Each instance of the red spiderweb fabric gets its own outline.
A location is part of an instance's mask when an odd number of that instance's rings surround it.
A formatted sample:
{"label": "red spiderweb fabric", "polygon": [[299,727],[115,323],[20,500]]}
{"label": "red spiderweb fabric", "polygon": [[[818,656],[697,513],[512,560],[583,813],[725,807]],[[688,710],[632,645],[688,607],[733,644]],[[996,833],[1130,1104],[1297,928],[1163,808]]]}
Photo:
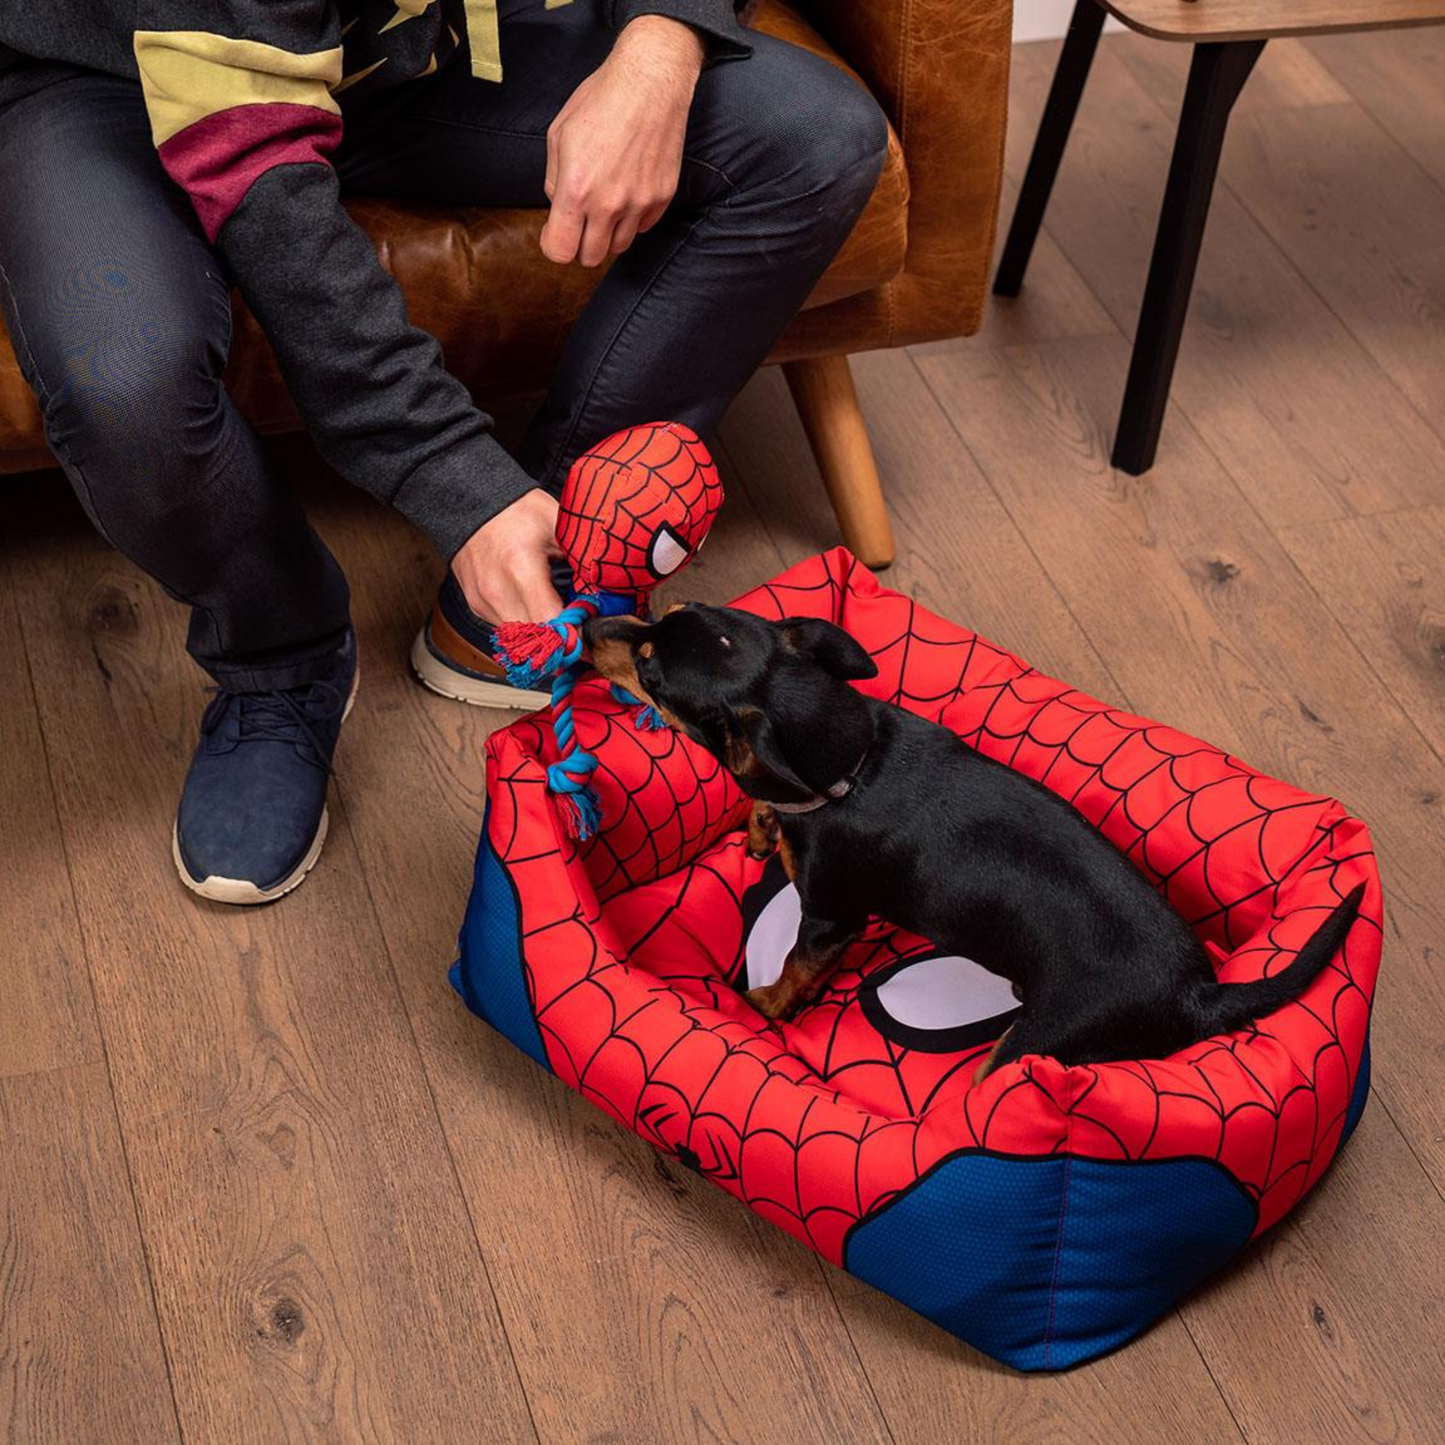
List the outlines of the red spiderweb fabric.
{"label": "red spiderweb fabric", "polygon": [[652,567],[654,545],[664,524],[688,553],[701,545],[722,501],[722,485],[710,454],[695,433],[679,422],[642,425],[618,432],[578,459],[568,478],[559,507],[558,542],[573,565],[580,591],[600,589],[623,594],[648,591],[661,580]]}
{"label": "red spiderweb fabric", "polygon": [[1300,998],[1257,1029],[1206,1040],[1168,1059],[1070,1068],[1032,1057],[971,1085],[981,1048],[959,1056],[919,1052],[883,1039],[857,1005],[858,984],[874,970],[927,949],[924,941],[877,923],[813,1005],[781,1029],[764,1024],[731,986],[744,944],[742,895],[761,873],[743,847],[744,802],[715,762],[672,732],[642,733],[596,682],[575,694],[580,744],[598,754],[604,830],[580,850],[558,825],[542,779],[551,744],[546,729],[527,719],[494,736],[489,747],[490,839],[517,887],[528,989],[555,1073],[619,1120],[838,1262],[849,1230],[944,1157],[962,1149],[1122,1160],[1194,1157],[1218,1161],[1258,1203],[1260,1230],[1281,1218],[1334,1157],[1360,1065],[1381,945],[1381,898],[1368,831],[1337,803],[1268,778],[1219,750],[1167,727],[1119,711],[1038,673],[1008,652],[888,591],[841,549],[801,565],[739,603],[766,616],[817,615],[837,620],[867,645],[881,671],[867,689],[953,728],[973,746],[1042,781],[1071,801],[1145,872],[1201,934],[1226,980],[1245,980],[1282,969],[1334,904],[1359,881],[1368,884],[1363,912],[1343,954]]}

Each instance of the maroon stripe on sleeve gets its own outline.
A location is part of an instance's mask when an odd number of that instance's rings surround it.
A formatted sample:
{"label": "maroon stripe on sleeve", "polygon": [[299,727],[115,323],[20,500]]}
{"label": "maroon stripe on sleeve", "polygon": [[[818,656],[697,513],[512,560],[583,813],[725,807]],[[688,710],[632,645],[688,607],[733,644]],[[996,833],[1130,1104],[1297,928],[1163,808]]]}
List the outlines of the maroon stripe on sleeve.
{"label": "maroon stripe on sleeve", "polygon": [[160,146],[158,153],[167,172],[189,194],[208,239],[213,241],[258,177],[277,166],[309,162],[324,162],[342,138],[342,118],[313,106],[275,102],[243,105],[213,113],[183,129]]}

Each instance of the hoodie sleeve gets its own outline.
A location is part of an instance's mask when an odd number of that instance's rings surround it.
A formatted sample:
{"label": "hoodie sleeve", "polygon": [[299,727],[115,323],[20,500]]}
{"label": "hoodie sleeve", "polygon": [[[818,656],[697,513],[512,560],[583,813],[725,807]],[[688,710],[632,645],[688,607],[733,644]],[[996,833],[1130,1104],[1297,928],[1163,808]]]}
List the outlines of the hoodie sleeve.
{"label": "hoodie sleeve", "polygon": [[745,30],[737,17],[743,3],[733,0],[606,0],[613,30],[619,31],[632,20],[647,15],[657,15],[687,23],[702,33],[708,44],[709,62],[747,57],[753,51]]}
{"label": "hoodie sleeve", "polygon": [[[320,452],[339,473],[418,523],[447,560],[479,526],[535,485],[491,435],[491,420],[475,408],[465,388],[445,370],[436,340],[409,323],[401,290],[380,264],[372,242],[346,214],[330,159],[343,133],[337,94],[345,89],[339,19],[330,0],[225,0],[199,9],[191,0],[143,0],[133,44],[155,143],[164,169],[188,194],[206,234],[218,250],[276,352],[285,381]],[[194,24],[199,14],[212,29],[177,28],[167,22]]]}

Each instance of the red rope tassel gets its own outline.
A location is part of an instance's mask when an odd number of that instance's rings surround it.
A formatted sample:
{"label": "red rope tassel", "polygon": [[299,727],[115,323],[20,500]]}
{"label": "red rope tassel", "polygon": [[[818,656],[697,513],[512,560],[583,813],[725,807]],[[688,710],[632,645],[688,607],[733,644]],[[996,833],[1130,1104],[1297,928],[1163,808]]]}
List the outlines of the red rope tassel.
{"label": "red rope tassel", "polygon": [[540,672],[563,647],[563,641],[556,631],[544,624],[509,622],[495,626],[494,637],[497,653],[506,659],[507,665],[527,665]]}

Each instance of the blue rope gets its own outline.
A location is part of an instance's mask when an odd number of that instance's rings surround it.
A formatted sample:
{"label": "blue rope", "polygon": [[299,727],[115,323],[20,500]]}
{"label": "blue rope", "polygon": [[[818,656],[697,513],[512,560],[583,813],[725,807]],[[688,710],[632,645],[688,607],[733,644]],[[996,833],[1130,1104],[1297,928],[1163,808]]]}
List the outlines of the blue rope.
{"label": "blue rope", "polygon": [[580,661],[583,649],[581,626],[595,614],[595,608],[583,605],[587,599],[579,599],[554,618],[543,624],[558,637],[563,646],[542,666],[526,661],[504,664],[508,679],[515,686],[526,689],[536,688],[539,683],[573,668]]}
{"label": "blue rope", "polygon": [[634,727],[640,731],[654,731],[663,729],[667,724],[658,710],[618,684],[612,684],[611,697],[621,705],[637,709],[634,719]]}
{"label": "blue rope", "polygon": [[[553,733],[560,759],[547,769],[548,786],[571,811],[578,841],[586,841],[596,833],[601,823],[600,803],[590,782],[599,764],[596,756],[577,747],[571,698],[581,671],[579,666],[584,648],[581,628],[591,617],[631,610],[635,601],[604,593],[574,596],[561,613],[544,624],[559,638],[562,646],[543,667],[530,662],[505,663],[508,678],[516,687],[533,688],[550,677],[552,684]],[[659,730],[667,725],[656,709],[614,683],[611,696],[622,705],[636,709],[633,726],[642,731]]]}
{"label": "blue rope", "polygon": [[571,667],[555,677],[552,688],[553,730],[560,758],[547,769],[548,788],[574,810],[578,841],[587,841],[600,827],[600,804],[590,783],[598,765],[596,756],[577,747],[571,697],[578,679],[577,668]]}

